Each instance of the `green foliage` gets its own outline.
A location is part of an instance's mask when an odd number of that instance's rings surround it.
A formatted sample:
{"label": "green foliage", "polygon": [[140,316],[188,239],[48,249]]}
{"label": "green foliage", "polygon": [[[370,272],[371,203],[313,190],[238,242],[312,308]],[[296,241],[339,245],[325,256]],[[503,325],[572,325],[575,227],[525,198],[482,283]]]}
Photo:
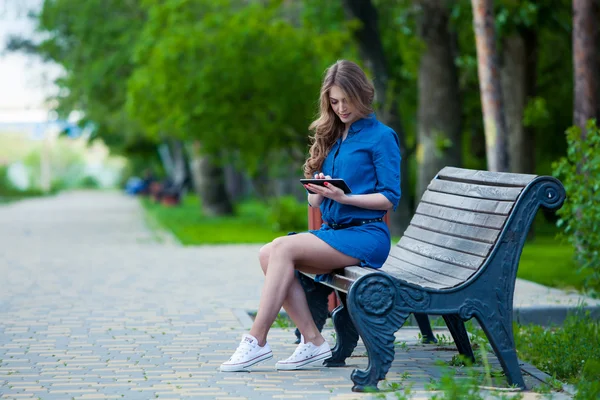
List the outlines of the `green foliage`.
{"label": "green foliage", "polygon": [[89,189],[97,189],[101,186],[97,179],[95,177],[87,175],[88,176],[83,177],[79,183],[78,184],[79,187]]}
{"label": "green foliage", "polygon": [[[498,0],[494,2],[495,6],[496,25],[498,32],[498,50],[501,58],[504,38],[516,34],[528,34],[536,45],[537,62],[536,66],[534,99],[528,99],[525,115],[525,125],[532,127],[535,137],[536,159],[536,174],[547,174],[551,173],[549,163],[564,153],[565,147],[562,141],[558,139],[572,120],[572,59],[564,54],[571,54],[571,0],[561,0],[533,1]],[[458,49],[455,59],[458,70],[465,131],[464,136],[464,166],[470,168],[482,168],[481,160],[485,160],[483,142],[483,130],[472,11],[472,5],[470,0],[453,1],[451,7],[451,22],[458,41]]]}
{"label": "green foliage", "polygon": [[[533,325],[516,327],[515,332],[515,340],[519,358],[530,362],[541,370],[551,375],[557,379],[573,383],[590,376],[594,371],[598,372],[596,368],[600,362],[600,348],[597,344],[600,336],[600,322],[593,320],[589,315],[583,316],[570,315],[561,326],[548,328]],[[583,374],[585,370],[587,375]]]}
{"label": "green foliage", "polygon": [[544,122],[548,120],[550,116],[545,99],[541,97],[530,98],[525,108],[523,118],[523,126],[530,127],[543,126]]}
{"label": "green foliage", "polygon": [[437,390],[441,392],[435,394],[430,398],[433,400],[483,400],[485,397],[478,387],[479,381],[479,376],[473,369],[469,368],[467,377],[461,377],[457,376],[456,371],[452,369],[448,369],[442,376],[440,381],[429,386],[429,390]]}
{"label": "green foliage", "polygon": [[576,400],[594,400],[600,398],[600,360],[588,360],[583,368],[581,380],[576,384],[577,392],[574,398]]}
{"label": "green foliage", "polygon": [[305,231],[307,228],[307,204],[304,202],[298,202],[294,196],[282,196],[270,200],[269,205],[269,209],[268,220],[274,232],[281,231]]}
{"label": "green foliage", "polygon": [[406,135],[407,145],[415,145],[418,122],[417,118],[418,92],[417,86],[420,61],[424,45],[419,35],[418,28],[418,20],[420,9],[414,6],[413,0],[372,0],[377,9],[379,29],[384,50],[389,76],[388,93],[386,93],[386,99],[390,105],[393,97],[397,100],[398,109],[394,111],[400,115]]}
{"label": "green foliage", "polygon": [[59,181],[53,182],[49,193],[44,193],[40,188],[32,188],[24,190],[15,187],[10,181],[7,176],[8,168],[7,166],[0,166],[0,203],[18,200],[26,198],[43,196],[47,194],[55,194],[63,188]]}
{"label": "green foliage", "polygon": [[286,16],[285,7],[280,1],[244,2],[233,0],[170,0],[163,2],[145,2],[144,7],[149,17],[135,51],[136,69],[128,83],[128,111],[154,138],[163,133],[185,139],[192,138],[200,141],[205,152],[216,154],[225,149],[236,151],[244,165],[251,173],[257,171],[261,161],[270,153],[283,149],[299,160],[303,160],[307,144],[307,127],[315,114],[321,76],[325,68],[342,55],[349,42],[349,33],[341,31],[318,35],[303,26],[301,21]]}
{"label": "green foliage", "polygon": [[222,217],[207,217],[202,214],[198,198],[193,195],[187,195],[180,206],[172,207],[167,207],[157,204],[146,198],[142,198],[142,203],[151,218],[161,227],[173,233],[178,240],[184,245],[223,244],[240,243],[267,243],[280,236],[285,236],[288,231],[273,232],[272,228],[267,221],[269,209],[267,205],[254,201],[246,201],[236,205],[235,210],[235,215]]}
{"label": "green foliage", "polygon": [[570,18],[570,10],[571,2],[568,0],[546,0],[543,2],[532,0],[500,0],[495,2],[496,27],[500,36],[505,36],[515,33],[515,31],[525,29],[538,29],[546,27],[555,28],[559,24],[565,24]]}
{"label": "green foliage", "polygon": [[38,17],[38,30],[44,34],[44,39],[37,48],[40,55],[57,63],[63,67],[66,73],[55,82],[61,88],[57,97],[59,115],[66,117],[74,110],[82,111],[85,117],[80,123],[93,125],[93,137],[101,137],[112,149],[127,153],[153,151],[144,138],[139,126],[127,115],[124,108],[126,91],[125,84],[133,69],[132,57],[133,49],[146,18],[138,0],[123,1],[119,0],[91,0],[87,1],[65,0],[46,0]]}
{"label": "green foliage", "polygon": [[2,193],[14,190],[16,190],[11,183],[8,178],[7,174],[8,170],[8,166],[0,166],[0,190]]}
{"label": "green foliage", "polygon": [[284,314],[278,314],[275,320],[272,325],[273,328],[286,329],[287,329],[291,328],[295,326],[293,322],[287,315],[283,315]]}
{"label": "green foliage", "polygon": [[561,179],[566,190],[567,198],[564,205],[558,212],[559,217],[558,226],[564,228],[564,232],[569,242],[575,249],[575,259],[581,270],[589,273],[586,283],[588,287],[593,288],[600,286],[600,182],[598,178],[600,174],[600,132],[594,119],[587,123],[586,135],[582,138],[582,131],[577,127],[573,127],[567,130],[567,140],[568,146],[567,157],[563,157],[560,161],[554,164],[554,175]]}

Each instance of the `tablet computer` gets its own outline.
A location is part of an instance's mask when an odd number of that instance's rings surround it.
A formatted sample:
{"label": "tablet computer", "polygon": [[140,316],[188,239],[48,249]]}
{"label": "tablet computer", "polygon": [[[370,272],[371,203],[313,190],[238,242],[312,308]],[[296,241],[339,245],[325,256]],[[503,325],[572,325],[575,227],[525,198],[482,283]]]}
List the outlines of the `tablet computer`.
{"label": "tablet computer", "polygon": [[[343,179],[300,179],[300,181],[303,185],[306,184],[312,184],[324,186],[325,181],[343,190],[345,194],[351,193],[351,189],[349,187]],[[313,193],[309,189],[309,193]]]}

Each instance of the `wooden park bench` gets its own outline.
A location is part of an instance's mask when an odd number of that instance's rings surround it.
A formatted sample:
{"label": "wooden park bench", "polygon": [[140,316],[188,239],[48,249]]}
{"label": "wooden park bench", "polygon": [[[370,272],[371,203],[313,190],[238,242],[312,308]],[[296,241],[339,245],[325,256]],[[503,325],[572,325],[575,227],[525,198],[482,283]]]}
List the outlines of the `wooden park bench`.
{"label": "wooden park bench", "polygon": [[[385,378],[394,358],[394,335],[412,313],[424,315],[441,315],[448,327],[460,354],[474,360],[472,348],[463,322],[475,317],[489,340],[510,384],[526,389],[516,355],[512,327],[513,296],[518,265],[527,234],[538,209],[558,210],[564,202],[565,192],[561,182],[552,177],[507,173],[497,173],[446,167],[433,179],[423,195],[409,226],[381,269],[350,266],[329,275],[323,284],[336,290],[342,304],[333,311],[333,318],[337,341],[331,358],[325,361],[326,366],[345,366],[345,359],[352,354],[360,335],[368,353],[369,361],[367,369],[352,371],[353,391],[375,389],[379,381]],[[320,295],[316,292],[307,294],[309,298]],[[315,275],[303,274],[313,279]]]}

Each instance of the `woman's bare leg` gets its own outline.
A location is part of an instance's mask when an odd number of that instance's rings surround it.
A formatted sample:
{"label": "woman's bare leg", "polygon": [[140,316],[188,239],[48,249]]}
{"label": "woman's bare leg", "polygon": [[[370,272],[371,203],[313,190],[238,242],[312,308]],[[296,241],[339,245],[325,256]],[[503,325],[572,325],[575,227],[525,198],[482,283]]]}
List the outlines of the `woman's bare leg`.
{"label": "woman's bare leg", "polygon": [[309,310],[304,291],[294,275],[295,266],[307,266],[311,272],[327,273],[335,269],[357,264],[359,261],[336,250],[314,235],[309,233],[303,233],[297,235],[282,237],[273,241],[270,250],[267,270],[258,312],[250,332],[258,341],[260,346],[265,345],[267,334],[285,300],[290,310],[286,309],[308,342],[310,338],[317,339],[317,345],[322,342],[322,338],[315,325]]}
{"label": "woman's bare leg", "polygon": [[[298,279],[293,279],[287,294],[283,303],[283,307],[304,337],[306,342],[311,342],[319,347],[325,340],[316,326],[308,305],[305,292]],[[269,243],[261,248],[259,254],[259,259],[261,267],[265,275],[267,274],[270,255],[273,244]],[[326,273],[326,271],[320,271],[320,273]],[[303,269],[301,266],[299,269]]]}

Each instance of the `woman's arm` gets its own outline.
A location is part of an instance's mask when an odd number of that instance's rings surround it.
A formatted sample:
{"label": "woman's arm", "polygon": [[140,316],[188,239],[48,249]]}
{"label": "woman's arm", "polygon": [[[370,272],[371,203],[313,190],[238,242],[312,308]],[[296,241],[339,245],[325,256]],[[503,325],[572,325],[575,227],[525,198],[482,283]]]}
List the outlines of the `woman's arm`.
{"label": "woman's arm", "polygon": [[308,197],[308,202],[311,207],[316,208],[320,207],[321,204],[324,198],[322,195],[318,194],[310,194],[309,192]]}
{"label": "woman's arm", "polygon": [[366,209],[373,210],[388,210],[392,208],[393,204],[389,201],[387,197],[380,193],[371,193],[373,194],[345,195],[338,200],[340,203],[354,206]]}
{"label": "woman's arm", "polygon": [[309,203],[314,207],[318,206],[312,203],[310,196],[318,196],[315,201],[319,200],[319,206],[325,196],[340,203],[373,210],[387,210],[393,207],[393,203],[390,202],[386,196],[380,193],[349,195],[345,194],[343,190],[325,182],[325,186],[310,184],[304,185],[310,190],[319,194],[313,194],[309,195]]}

